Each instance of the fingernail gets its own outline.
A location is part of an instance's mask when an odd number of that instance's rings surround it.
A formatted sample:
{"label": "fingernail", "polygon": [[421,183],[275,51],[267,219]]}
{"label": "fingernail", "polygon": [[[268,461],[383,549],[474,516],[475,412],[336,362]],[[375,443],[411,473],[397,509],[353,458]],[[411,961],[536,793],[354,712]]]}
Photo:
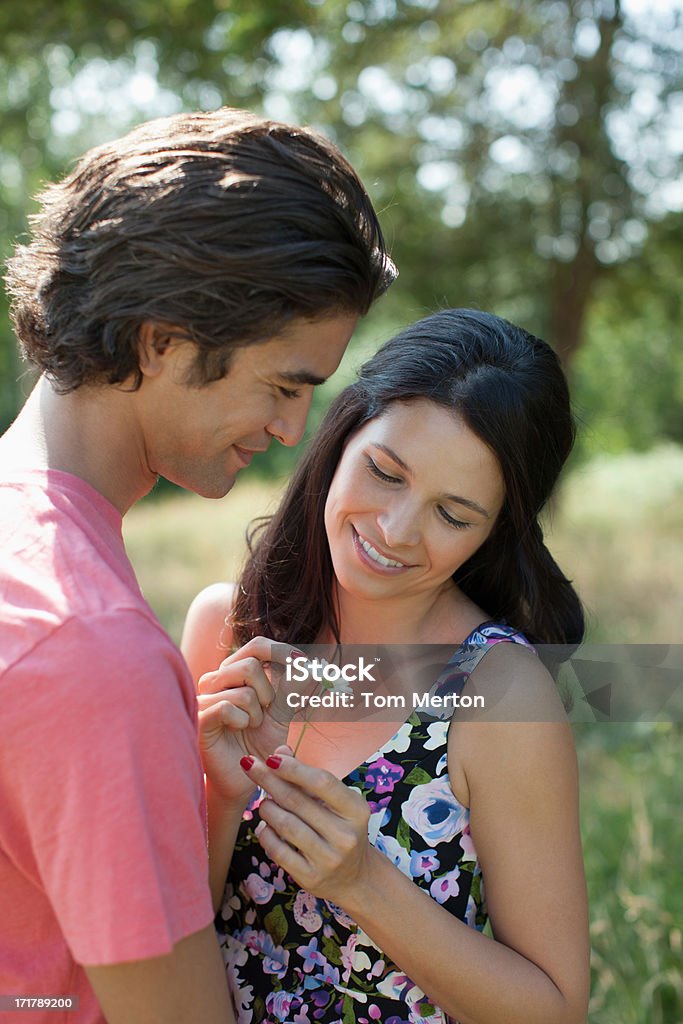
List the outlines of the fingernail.
{"label": "fingernail", "polygon": [[253,766],[254,762],[254,757],[247,755],[240,758],[240,765],[244,771],[249,772]]}
{"label": "fingernail", "polygon": [[292,648],[292,655],[306,658],[306,657],[305,653],[298,649],[294,648]]}
{"label": "fingernail", "polygon": [[279,755],[270,755],[266,760],[266,765],[273,769],[277,769],[280,767],[282,759]]}

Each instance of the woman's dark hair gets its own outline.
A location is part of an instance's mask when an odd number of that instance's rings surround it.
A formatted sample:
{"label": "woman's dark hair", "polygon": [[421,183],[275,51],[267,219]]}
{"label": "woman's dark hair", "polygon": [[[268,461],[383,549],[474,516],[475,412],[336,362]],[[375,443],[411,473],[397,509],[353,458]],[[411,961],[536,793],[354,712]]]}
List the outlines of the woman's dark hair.
{"label": "woman's dark hair", "polygon": [[171,325],[199,347],[188,383],[199,386],[226,375],[234,348],[270,339],[294,317],[313,319],[340,313],[363,314],[395,277],[374,209],[358,176],[336,147],[315,131],[269,121],[244,111],[226,108],[208,113],[183,114],[143,124],[123,138],[88,152],[64,180],[48,187],[40,197],[42,208],[32,219],[33,237],[8,263],[7,283],[13,299],[12,318],[25,357],[49,376],[57,390],[64,393],[87,383],[119,383],[133,377],[135,387],[141,383],[137,348],[140,325],[151,320]]}
{"label": "woman's dark hair", "polygon": [[340,641],[334,599],[334,576],[324,524],[324,510],[328,491],[347,439],[364,424],[382,414],[392,402],[424,398],[457,413],[496,456],[504,479],[505,501],[490,536],[453,577],[462,591],[494,619],[505,621],[538,644],[579,644],[585,628],[579,597],[546,548],[538,519],[573,445],[575,433],[566,380],[557,357],[548,344],[497,316],[467,309],[444,310],[414,323],[387,343],[360,369],[358,379],[338,395],[295,473],[278,510],[259,535],[241,580],[233,616],[235,642],[241,645],[257,633],[292,643],[312,643],[327,629]]}

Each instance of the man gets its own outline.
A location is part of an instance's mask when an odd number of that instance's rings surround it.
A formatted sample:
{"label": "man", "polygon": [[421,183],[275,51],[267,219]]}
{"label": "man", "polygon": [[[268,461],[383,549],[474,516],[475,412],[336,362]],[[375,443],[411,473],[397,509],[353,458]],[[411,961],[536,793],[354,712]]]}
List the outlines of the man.
{"label": "man", "polygon": [[[335,371],[355,324],[394,276],[375,213],[356,174],[335,148],[317,134],[227,109],[154,121],[86,155],[66,179],[45,191],[30,243],[18,249],[8,268],[14,322],[24,355],[42,374],[19,417],[0,441],[0,604],[0,997],[78,997],[78,1023],[225,1022],[233,1019],[213,929],[207,874],[204,795],[197,748],[195,698],[185,664],[140,594],[121,541],[121,516],[163,476],[206,497],[226,495],[240,470],[274,438],[290,446],[302,437],[313,388]],[[42,1019],[38,1010],[21,1019]]]}

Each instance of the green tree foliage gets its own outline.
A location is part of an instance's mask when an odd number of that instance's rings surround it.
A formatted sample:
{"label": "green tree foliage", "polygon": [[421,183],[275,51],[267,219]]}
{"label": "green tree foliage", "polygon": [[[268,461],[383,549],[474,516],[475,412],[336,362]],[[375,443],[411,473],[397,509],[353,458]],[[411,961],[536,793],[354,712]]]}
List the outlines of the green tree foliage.
{"label": "green tree foliage", "polygon": [[[84,0],[34,0],[29,18],[19,4],[0,7],[0,221],[7,244],[24,230],[31,195],[41,181],[59,174],[87,146],[122,133],[132,122],[184,108],[208,108],[227,103],[258,108],[275,117],[316,124],[338,141],[359,169],[380,210],[402,274],[368,328],[374,334],[446,303],[494,309],[553,339],[568,366],[575,363],[580,402],[592,417],[605,401],[593,370],[616,359],[627,381],[641,320],[661,339],[650,353],[651,364],[662,351],[672,358],[678,319],[671,294],[659,284],[671,279],[681,243],[672,236],[662,257],[647,238],[666,234],[668,209],[680,207],[680,142],[673,131],[682,96],[683,8],[679,2],[654,6],[645,16],[631,0],[294,0],[281,4],[240,0],[102,0],[95,12]],[[678,436],[681,402],[679,391],[653,388],[638,394],[644,412],[622,434],[623,443],[644,443],[657,436]],[[16,408],[16,359],[8,330],[0,339],[0,422]],[[624,330],[621,299],[647,295]]]}

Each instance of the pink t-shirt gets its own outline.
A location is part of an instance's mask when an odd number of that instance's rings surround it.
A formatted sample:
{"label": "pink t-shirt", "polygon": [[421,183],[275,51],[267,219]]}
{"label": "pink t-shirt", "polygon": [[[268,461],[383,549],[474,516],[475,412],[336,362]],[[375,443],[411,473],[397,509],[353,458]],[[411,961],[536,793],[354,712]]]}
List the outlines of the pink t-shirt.
{"label": "pink t-shirt", "polygon": [[212,919],[208,880],[203,782],[198,752],[196,708],[192,683],[185,662],[143,599],[123,546],[120,514],[97,492],[73,475],[53,471],[34,471],[0,480],[0,995],[80,996],[78,1014],[23,1012],[16,1020],[96,1024],[104,1020],[81,965],[101,965],[165,955],[181,939],[207,926]]}

